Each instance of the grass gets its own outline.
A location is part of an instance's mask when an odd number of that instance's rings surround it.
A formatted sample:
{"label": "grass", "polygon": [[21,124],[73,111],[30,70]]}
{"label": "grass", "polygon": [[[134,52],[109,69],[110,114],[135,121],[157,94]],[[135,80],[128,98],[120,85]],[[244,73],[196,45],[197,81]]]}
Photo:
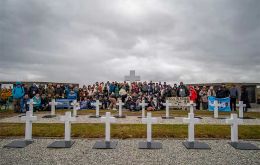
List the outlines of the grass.
{"label": "grass", "polygon": [[[131,138],[146,138],[146,125],[142,124],[111,124],[111,137],[114,138],[124,139]],[[176,125],[164,124],[154,124],[153,127],[153,138],[187,138],[187,125],[181,124]],[[213,138],[230,139],[230,125],[196,125],[195,128],[196,138]],[[83,123],[81,124],[72,124],[72,137],[83,138],[104,138],[104,124],[97,124]],[[50,137],[63,138],[64,134],[64,124],[52,124],[34,123],[33,126],[33,137]],[[15,136],[24,136],[24,128],[25,124],[21,123],[0,123],[0,137]],[[260,139],[260,125],[239,125],[239,139]]]}
{"label": "grass", "polygon": [[[177,117],[184,117],[188,115],[189,111],[185,110],[170,110],[170,115]],[[195,115],[205,117],[212,117],[214,113],[206,110],[201,110],[199,111],[195,111]],[[0,119],[2,118],[11,117],[17,115],[17,113],[15,113],[11,110],[6,110],[8,111],[0,111]],[[244,117],[260,118],[260,112],[246,112],[245,114],[244,112]],[[78,115],[91,115],[95,114],[95,110],[79,110],[78,113]],[[128,116],[141,116],[141,111],[133,112],[131,112],[127,110],[126,109],[123,113]],[[165,114],[165,110],[161,110],[157,111],[153,111],[152,113],[152,116],[158,117],[166,115]],[[100,114],[104,116],[105,112],[111,112],[112,115],[117,114],[118,114],[118,112],[113,110],[100,110]],[[64,115],[66,111],[70,111],[69,110],[61,109],[57,110],[56,109],[56,114],[63,115]],[[230,116],[230,112],[219,112],[219,116]],[[37,114],[46,114],[51,112],[45,111],[41,111],[39,112],[34,113]]]}

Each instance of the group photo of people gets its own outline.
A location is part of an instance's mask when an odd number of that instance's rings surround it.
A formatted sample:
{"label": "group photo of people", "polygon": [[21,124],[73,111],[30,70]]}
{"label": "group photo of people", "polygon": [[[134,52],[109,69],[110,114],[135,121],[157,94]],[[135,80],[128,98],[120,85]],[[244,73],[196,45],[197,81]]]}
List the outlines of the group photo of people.
{"label": "group photo of people", "polygon": [[18,113],[23,113],[28,111],[29,107],[28,103],[31,98],[33,101],[34,111],[49,111],[50,107],[49,103],[53,99],[59,100],[66,99],[69,101],[78,100],[81,109],[95,109],[95,103],[98,99],[102,104],[100,108],[110,110],[116,110],[117,106],[116,104],[120,99],[124,104],[123,108],[132,111],[138,111],[143,108],[140,104],[143,100],[147,103],[146,110],[150,111],[161,110],[165,108],[163,104],[169,97],[187,97],[196,104],[196,110],[208,110],[208,97],[213,96],[217,98],[230,98],[230,108],[232,111],[236,111],[236,104],[239,100],[244,102],[246,105],[245,111],[250,107],[247,90],[243,86],[239,89],[234,85],[228,88],[223,84],[219,86],[198,86],[186,85],[182,82],[172,85],[165,82],[132,82],[134,83],[112,81],[114,82],[106,81],[108,82],[98,82],[88,85],[83,85],[82,87],[78,87],[78,85],[69,84],[67,85],[55,83],[50,83],[46,85],[38,85],[35,83],[30,86],[17,81],[12,88],[2,88],[0,92],[0,96],[2,104],[12,98],[13,110]]}

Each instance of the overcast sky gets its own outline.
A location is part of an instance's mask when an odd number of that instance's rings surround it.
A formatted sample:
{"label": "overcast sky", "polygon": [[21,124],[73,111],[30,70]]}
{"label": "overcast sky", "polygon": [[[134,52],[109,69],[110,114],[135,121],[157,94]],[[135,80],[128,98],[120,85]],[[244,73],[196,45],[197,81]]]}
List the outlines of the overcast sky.
{"label": "overcast sky", "polygon": [[136,69],[136,74],[141,76],[142,80],[194,83],[199,82],[260,82],[260,0],[123,0],[4,0],[0,0],[0,80],[52,81],[86,83],[111,80],[123,81],[124,76],[129,74],[129,70]]}

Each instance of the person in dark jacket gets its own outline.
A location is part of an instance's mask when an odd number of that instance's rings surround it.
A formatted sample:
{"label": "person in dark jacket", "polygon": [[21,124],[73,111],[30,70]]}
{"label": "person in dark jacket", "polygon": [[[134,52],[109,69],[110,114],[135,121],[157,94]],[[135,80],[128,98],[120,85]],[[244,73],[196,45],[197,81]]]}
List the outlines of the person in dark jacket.
{"label": "person in dark jacket", "polygon": [[29,97],[32,98],[38,93],[39,93],[39,90],[35,83],[29,88]]}
{"label": "person in dark jacket", "polygon": [[230,93],[229,91],[225,86],[225,84],[221,84],[223,85],[217,89],[219,90],[216,91],[216,98],[224,98],[229,97]]}
{"label": "person in dark jacket", "polygon": [[236,101],[238,98],[238,91],[235,85],[232,85],[232,89],[231,87],[229,91],[230,93],[230,106],[232,112],[232,110],[236,111]]}
{"label": "person in dark jacket", "polygon": [[246,89],[246,87],[242,86],[241,89],[241,94],[240,101],[243,101],[243,104],[246,104],[245,111],[246,113],[249,107],[250,109],[251,107],[249,100],[248,93]]}
{"label": "person in dark jacket", "polygon": [[177,90],[177,96],[180,97],[185,97],[189,96],[189,91],[185,85],[184,86],[183,82],[180,82],[180,84]]}

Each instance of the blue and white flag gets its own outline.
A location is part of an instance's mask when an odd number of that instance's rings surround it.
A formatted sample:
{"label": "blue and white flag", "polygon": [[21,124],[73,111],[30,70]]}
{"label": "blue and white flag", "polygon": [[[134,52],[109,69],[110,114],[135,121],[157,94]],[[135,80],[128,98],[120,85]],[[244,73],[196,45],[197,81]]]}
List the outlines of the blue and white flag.
{"label": "blue and white flag", "polygon": [[229,112],[231,111],[230,106],[230,99],[229,97],[225,98],[216,98],[212,96],[209,96],[208,99],[208,110],[210,111],[214,111],[214,101],[216,100],[218,101],[220,105],[218,109],[220,111],[225,112]]}

